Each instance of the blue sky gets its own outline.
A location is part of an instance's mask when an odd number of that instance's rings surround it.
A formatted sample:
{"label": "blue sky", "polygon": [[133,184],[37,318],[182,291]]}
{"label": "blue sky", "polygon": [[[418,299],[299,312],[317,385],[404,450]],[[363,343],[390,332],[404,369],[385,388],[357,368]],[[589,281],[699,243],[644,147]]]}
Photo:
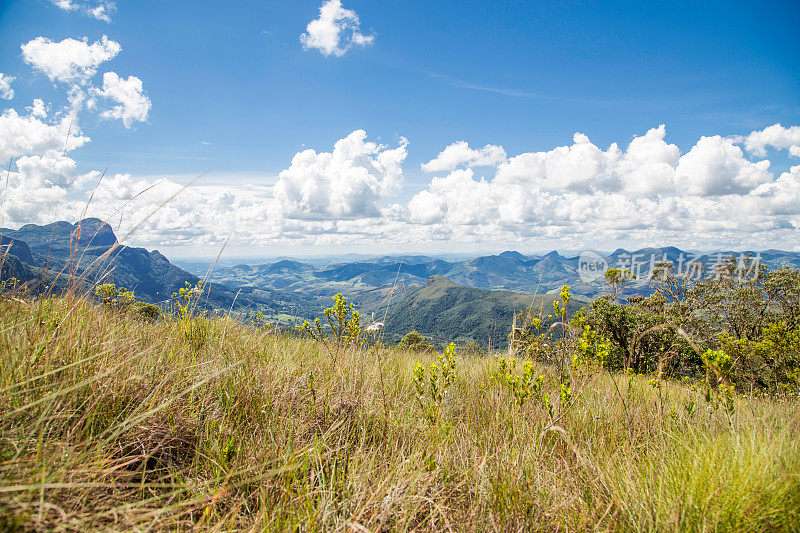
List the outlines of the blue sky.
{"label": "blue sky", "polygon": [[[79,130],[92,140],[71,153],[77,177],[103,168],[147,185],[160,176],[180,185],[211,166],[214,170],[197,185],[222,189],[263,188],[267,197],[298,151],[332,152],[334,142],[358,130],[390,149],[407,144],[396,183],[376,193],[379,203],[359,213],[351,206],[368,204],[376,198],[348,198],[350,208],[313,210],[306,198],[282,197],[293,205],[276,221],[263,218],[237,223],[237,246],[268,251],[339,245],[351,248],[413,247],[414,242],[444,240],[450,246],[495,248],[518,242],[523,247],[582,245],[582,220],[541,220],[532,215],[511,217],[520,228],[461,214],[451,205],[440,218],[400,213],[417,194],[431,190],[431,180],[466,169],[464,163],[428,173],[420,168],[453,142],[466,141],[472,149],[500,145],[509,157],[574,145],[574,133],[583,133],[603,152],[615,141],[623,152],[633,139],[664,123],[666,141],[687,155],[702,136],[743,137],[779,122],[785,129],[800,124],[800,55],[796,41],[800,28],[800,5],[796,2],[587,2],[392,2],[345,0],[340,8],[358,16],[358,30],[371,42],[353,46],[339,57],[300,43],[310,21],[320,17],[321,0],[284,2],[108,2],[65,0],[70,10],[48,0],[5,0],[0,6],[0,72],[13,77],[14,98],[0,103],[21,115],[36,97],[51,105],[50,123],[68,104],[69,85],[51,79],[21,53],[21,46],[41,36],[55,43],[70,38],[95,43],[107,34],[122,50],[99,66],[96,77],[81,87],[100,86],[105,70],[138,78],[151,105],[145,119],[126,124],[80,109]],[[667,227],[627,227],[628,237],[614,224],[591,238],[613,245],[627,240],[644,243],[683,237],[689,246],[713,242],[714,224],[690,235],[672,223]],[[752,228],[725,228],[727,245],[792,244],[795,215],[779,208],[771,227],[758,220],[759,243],[744,243]],[[224,237],[213,230],[170,238],[168,229],[149,222],[141,243],[181,248],[216,245]],[[753,164],[768,156],[773,183],[799,163],[788,148],[793,138],[789,131],[784,148],[766,143],[767,156],[744,152],[745,159]],[[724,188],[694,187],[693,193],[730,208],[733,194],[744,196],[767,184],[764,176]],[[253,240],[239,234],[247,227],[270,223],[285,229]],[[497,164],[473,166],[473,182],[497,180]],[[334,226],[357,220],[384,228],[378,236]],[[98,20],[84,10],[106,5],[110,21]],[[569,184],[550,195],[590,194]],[[551,226],[546,235],[531,234],[523,225]],[[617,190],[591,185],[594,200]],[[305,235],[292,221],[312,220]],[[414,225],[414,230],[390,228],[394,222]],[[393,234],[419,233],[408,243]],[[452,186],[470,188],[470,182],[453,179]],[[687,187],[669,194],[686,197]],[[455,200],[438,198],[438,207]],[[79,194],[66,187],[67,199]],[[296,215],[301,203],[306,215]]]}

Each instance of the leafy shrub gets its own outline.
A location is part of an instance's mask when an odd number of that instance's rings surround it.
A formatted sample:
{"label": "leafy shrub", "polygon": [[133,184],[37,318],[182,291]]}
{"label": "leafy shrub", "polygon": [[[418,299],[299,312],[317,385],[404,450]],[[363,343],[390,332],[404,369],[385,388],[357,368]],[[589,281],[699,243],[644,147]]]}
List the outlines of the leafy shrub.
{"label": "leafy shrub", "polygon": [[118,288],[112,283],[100,284],[95,289],[95,295],[100,298],[104,306],[118,308],[126,308],[135,302],[135,295],[133,291],[129,291],[124,288]]}
{"label": "leafy shrub", "polygon": [[[515,360],[512,358],[499,358],[498,376],[508,387],[516,403],[520,408],[533,396],[540,400],[544,400],[544,396],[542,396],[542,387],[544,378],[541,374],[534,379],[534,366],[532,361],[524,361],[522,367],[522,372],[518,375],[515,371]],[[549,407],[549,397],[545,402],[547,407]]]}
{"label": "leafy shrub", "polygon": [[800,395],[800,329],[790,327],[787,322],[781,321],[769,324],[762,332],[761,340],[738,339],[725,335],[722,339],[723,350],[732,358],[732,377],[740,389],[756,388],[779,394]]}
{"label": "leafy shrub", "polygon": [[434,350],[433,346],[422,335],[415,331],[407,332],[398,344],[399,347],[413,351],[418,353],[432,351]]}
{"label": "leafy shrub", "polygon": [[130,311],[133,316],[152,322],[158,320],[161,316],[161,310],[159,305],[137,301],[130,306]]}
{"label": "leafy shrub", "polygon": [[637,373],[657,372],[661,375],[676,377],[699,377],[712,373],[722,387],[734,387],[741,391],[761,391],[784,394],[797,394],[800,363],[800,270],[787,267],[768,272],[750,258],[738,262],[731,258],[715,267],[714,278],[698,281],[687,275],[676,275],[669,265],[663,266],[651,282],[653,295],[629,300],[627,305],[619,303],[610,296],[597,298],[587,310],[586,323],[609,341],[607,367],[614,369],[630,368]]}

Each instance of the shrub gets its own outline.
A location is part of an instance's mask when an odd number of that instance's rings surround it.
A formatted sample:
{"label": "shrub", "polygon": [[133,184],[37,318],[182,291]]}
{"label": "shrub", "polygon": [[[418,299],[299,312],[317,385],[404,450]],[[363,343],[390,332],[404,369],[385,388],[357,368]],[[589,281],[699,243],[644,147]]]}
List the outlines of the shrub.
{"label": "shrub", "polygon": [[729,258],[716,267],[713,279],[695,281],[689,275],[678,276],[668,267],[661,268],[651,283],[653,295],[629,300],[627,305],[619,303],[609,296],[599,298],[590,305],[585,322],[610,342],[607,367],[614,369],[630,368],[637,373],[655,372],[672,377],[698,377],[717,368],[715,362],[723,361],[716,355],[709,360],[709,354],[722,354],[731,361],[730,373],[725,376],[726,386],[734,386],[741,391],[759,390],[771,393],[795,394],[797,390],[797,377],[800,366],[800,270],[787,267],[768,272],[749,258],[739,262]]}
{"label": "shrub", "polygon": [[418,353],[432,351],[434,350],[433,346],[422,335],[415,331],[411,331],[404,335],[404,336],[398,344],[399,347],[413,351]]}
{"label": "shrub", "polygon": [[162,315],[159,305],[137,301],[130,306],[130,311],[133,316],[152,322],[158,320]]}
{"label": "shrub", "polygon": [[95,289],[95,295],[100,298],[104,306],[124,309],[126,308],[135,302],[135,295],[133,291],[129,291],[124,288],[118,288],[112,283],[107,283],[99,285]]}

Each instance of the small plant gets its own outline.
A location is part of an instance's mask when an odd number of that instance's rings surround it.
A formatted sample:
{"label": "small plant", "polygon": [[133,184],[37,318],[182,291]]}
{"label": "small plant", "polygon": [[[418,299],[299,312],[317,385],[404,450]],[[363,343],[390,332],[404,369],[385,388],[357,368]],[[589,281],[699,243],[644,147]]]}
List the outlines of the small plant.
{"label": "small plant", "polygon": [[4,280],[0,281],[0,293],[8,292],[12,292],[17,288],[19,284],[19,280],[15,277],[11,277]]}
{"label": "small plant", "polygon": [[[327,324],[323,325],[322,321],[317,317],[314,321],[313,326],[307,321],[297,327],[298,332],[308,335],[315,340],[323,344],[331,355],[338,353],[341,349],[352,346],[358,346],[360,341],[361,333],[359,312],[353,309],[354,305],[346,300],[340,292],[332,297],[334,305],[323,311]],[[332,338],[332,342],[328,339]]]}
{"label": "small plant", "polygon": [[438,420],[442,403],[448,390],[456,378],[456,347],[452,342],[438,358],[439,364],[431,363],[426,372],[425,365],[418,361],[413,370],[413,381],[416,398],[426,418],[432,423]]}
{"label": "small plant", "polygon": [[569,405],[572,399],[572,390],[566,383],[562,382],[560,385],[560,404],[562,408],[563,408]]}
{"label": "small plant", "polygon": [[506,359],[500,357],[499,364],[498,377],[507,385],[516,404],[520,409],[532,397],[537,398],[541,398],[541,393],[544,380],[544,376],[534,377],[534,365],[532,361],[524,361],[522,367],[522,371],[519,375],[515,371],[515,360],[512,358]]}
{"label": "small plant", "polygon": [[566,285],[561,287],[560,296],[560,301],[556,299],[553,303],[554,316],[563,324],[567,324],[567,305],[571,299],[570,287]]}
{"label": "small plant", "polygon": [[199,302],[199,298],[203,293],[202,284],[202,280],[198,280],[194,288],[187,280],[184,287],[179,289],[177,293],[173,292],[172,297],[175,305],[178,309],[180,317],[183,319],[191,318]]}
{"label": "small plant", "polygon": [[591,371],[604,369],[609,361],[611,347],[611,343],[588,325],[585,325],[582,333],[578,341],[577,349],[573,356],[573,368],[577,370],[583,368],[587,373]]}
{"label": "small plant", "polygon": [[705,398],[715,412],[722,405],[731,414],[735,411],[733,388],[728,382],[733,363],[730,357],[722,350],[714,350],[708,349],[702,357],[704,363],[706,367],[706,389]]}
{"label": "small plant", "polygon": [[185,338],[192,348],[196,350],[204,345],[208,332],[208,326],[203,317],[196,317],[195,313],[200,297],[204,292],[202,288],[203,282],[199,279],[194,287],[187,281],[184,287],[177,292],[172,294],[173,301],[178,310],[178,320]]}
{"label": "small plant", "polygon": [[689,400],[684,406],[685,411],[688,417],[693,417],[695,413],[695,404],[694,400],[690,398]]}

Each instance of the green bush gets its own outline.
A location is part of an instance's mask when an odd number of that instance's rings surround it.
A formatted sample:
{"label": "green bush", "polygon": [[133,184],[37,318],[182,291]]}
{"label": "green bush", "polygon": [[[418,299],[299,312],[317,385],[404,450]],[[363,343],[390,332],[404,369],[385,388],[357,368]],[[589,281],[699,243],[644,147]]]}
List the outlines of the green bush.
{"label": "green bush", "polygon": [[670,268],[662,268],[652,282],[653,295],[629,299],[627,304],[618,303],[611,295],[593,301],[587,310],[586,323],[611,342],[606,366],[612,369],[630,368],[637,373],[658,373],[663,376],[700,378],[708,370],[705,358],[709,350],[722,353],[732,361],[728,380],[740,391],[759,391],[797,394],[800,371],[800,270],[787,267],[768,272],[751,260],[739,262],[729,258],[715,269],[713,278],[700,281],[674,274]]}
{"label": "green bush", "polygon": [[133,316],[149,321],[157,321],[161,316],[161,310],[159,305],[138,301],[130,305],[130,311]]}
{"label": "green bush", "polygon": [[416,352],[423,352],[434,351],[434,347],[422,335],[415,331],[411,331],[404,335],[404,336],[398,344],[399,347]]}

